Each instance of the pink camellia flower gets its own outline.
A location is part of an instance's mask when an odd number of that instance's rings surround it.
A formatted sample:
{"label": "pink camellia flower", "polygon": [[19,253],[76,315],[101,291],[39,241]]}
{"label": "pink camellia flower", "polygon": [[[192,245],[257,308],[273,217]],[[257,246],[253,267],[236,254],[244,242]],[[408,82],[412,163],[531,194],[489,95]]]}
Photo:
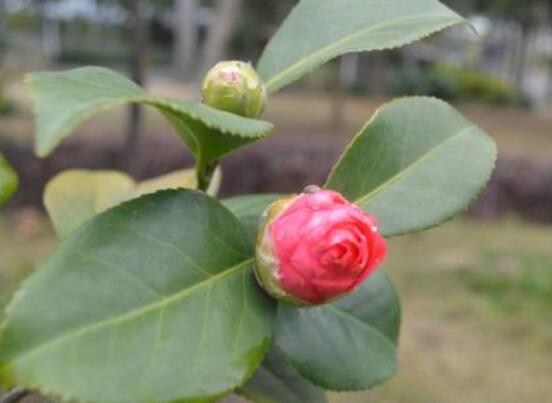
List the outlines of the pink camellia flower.
{"label": "pink camellia flower", "polygon": [[386,256],[386,244],[384,239],[378,232],[378,225],[376,219],[348,201],[339,193],[311,187],[304,193],[283,198],[274,203],[266,210],[259,234],[256,253],[256,275],[259,282],[268,293],[279,300],[298,305],[316,305],[326,303],[352,291],[374,272]]}

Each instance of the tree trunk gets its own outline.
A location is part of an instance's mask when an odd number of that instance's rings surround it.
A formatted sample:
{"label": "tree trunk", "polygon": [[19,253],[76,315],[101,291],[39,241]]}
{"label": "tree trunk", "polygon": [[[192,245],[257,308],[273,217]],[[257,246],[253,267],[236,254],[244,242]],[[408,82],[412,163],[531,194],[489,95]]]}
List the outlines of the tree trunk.
{"label": "tree trunk", "polygon": [[[142,16],[141,0],[132,0],[129,7],[130,25],[129,29],[131,46],[130,71],[131,78],[139,85],[144,86],[146,78],[147,58],[147,29]],[[133,103],[129,108],[128,123],[125,150],[126,163],[128,171],[137,178],[141,173],[141,163],[140,142],[142,135],[142,122],[143,118],[141,106]]]}
{"label": "tree trunk", "polygon": [[385,92],[385,79],[387,66],[386,57],[383,52],[376,52],[371,55],[372,61],[372,78],[371,87],[373,95],[382,96]]}
{"label": "tree trunk", "polygon": [[357,82],[358,78],[359,53],[352,53],[342,56],[339,63],[339,78],[342,86],[348,89],[352,88]]}
{"label": "tree trunk", "polygon": [[175,38],[174,59],[177,76],[184,80],[193,78],[196,66],[197,47],[198,39],[197,20],[198,0],[176,0],[175,5],[175,11],[176,19],[174,28]]}
{"label": "tree trunk", "polygon": [[6,15],[5,0],[0,0],[0,33],[1,39],[5,39],[5,36],[7,32],[6,21]]}
{"label": "tree trunk", "polygon": [[516,61],[514,81],[516,89],[519,91],[523,91],[523,87],[525,75],[527,64],[528,51],[530,35],[530,25],[523,23],[521,29],[521,35],[519,43],[519,48],[517,54],[517,59]]}
{"label": "tree trunk", "polygon": [[498,21],[498,37],[502,39],[506,44],[502,53],[501,58],[500,73],[500,77],[505,81],[509,81],[510,77],[510,69],[511,51],[512,38],[511,31],[507,25],[502,21]]}
{"label": "tree trunk", "polygon": [[207,38],[202,50],[201,63],[199,72],[201,77],[217,62],[225,58],[226,50],[232,37],[240,13],[242,2],[241,0],[218,0],[216,7],[216,18],[209,30]]}
{"label": "tree trunk", "polygon": [[21,401],[28,395],[31,393],[29,391],[22,388],[15,388],[0,397],[0,403],[17,403]]}
{"label": "tree trunk", "polygon": [[61,50],[61,41],[60,26],[59,22],[54,20],[50,20],[45,18],[43,21],[42,34],[42,40],[44,52],[49,58],[54,59],[60,56]]}
{"label": "tree trunk", "polygon": [[337,132],[342,128],[344,123],[345,109],[344,84],[346,84],[344,77],[345,75],[344,71],[346,63],[343,55],[335,64],[335,71],[332,78],[330,88],[330,120],[329,125],[331,129]]}
{"label": "tree trunk", "polygon": [[[1,65],[8,43],[9,38],[8,37],[9,31],[7,28],[7,18],[5,4],[5,0],[0,0],[0,65]],[[0,84],[0,96],[4,95],[3,94],[3,86],[1,81]]]}
{"label": "tree trunk", "polygon": [[550,102],[552,102],[552,58],[548,61],[549,65],[549,71],[548,78],[549,76],[548,85],[548,89],[547,100]]}

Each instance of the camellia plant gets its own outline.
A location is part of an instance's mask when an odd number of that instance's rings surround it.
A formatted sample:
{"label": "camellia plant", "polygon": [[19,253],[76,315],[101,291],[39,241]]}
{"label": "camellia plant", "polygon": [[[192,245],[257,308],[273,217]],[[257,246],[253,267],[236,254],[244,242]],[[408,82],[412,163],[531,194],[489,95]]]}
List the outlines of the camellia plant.
{"label": "camellia plant", "polygon": [[386,238],[434,227],[465,209],[490,178],[497,152],[490,138],[443,101],[422,97],[401,98],[382,106],[351,141],[325,182],[290,195],[249,195],[223,200],[215,199],[221,176],[217,161],[237,149],[267,137],[274,125],[257,119],[267,104],[268,97],[326,62],[347,52],[374,51],[401,46],[465,20],[437,0],[301,0],[269,43],[255,68],[246,62],[226,62],[218,65],[205,77],[202,102],[175,101],[153,96],[121,75],[103,68],[89,67],[66,71],[33,73],[26,80],[34,99],[36,118],[36,153],[46,157],[81,121],[100,111],[131,102],[150,106],[162,113],[197,161],[194,168],[140,183],[120,172],[67,171],[52,179],[45,192],[45,204],[61,241],[56,251],[23,285],[7,308],[7,319],[0,329],[0,384],[6,387],[19,386],[67,401],[106,402],[211,402],[233,393],[257,402],[325,402],[325,391],[357,391],[371,388],[390,378],[396,371],[401,310],[397,294],[380,268],[387,251]]}

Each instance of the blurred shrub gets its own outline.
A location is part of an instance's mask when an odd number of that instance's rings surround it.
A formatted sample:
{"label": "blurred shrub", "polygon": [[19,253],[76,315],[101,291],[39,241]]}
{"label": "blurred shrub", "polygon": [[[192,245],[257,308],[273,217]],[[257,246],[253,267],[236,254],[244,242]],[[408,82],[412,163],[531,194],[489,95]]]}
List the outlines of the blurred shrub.
{"label": "blurred shrub", "polygon": [[[223,172],[222,197],[249,193],[294,192],[307,184],[322,184],[345,145],[331,138],[325,141],[305,135],[276,133],[271,139],[243,149],[222,161]],[[122,137],[111,136],[98,141],[73,140],[65,142],[49,159],[42,160],[35,157],[30,146],[19,143],[0,137],[0,148],[15,166],[21,177],[21,187],[11,205],[16,206],[28,205],[41,206],[42,193],[45,183],[60,171],[73,168],[96,169],[123,169],[125,160],[122,150]],[[500,157],[495,172],[488,187],[470,210],[474,215],[493,218],[514,213],[528,219],[543,223],[552,223],[552,162]],[[183,149],[176,136],[165,138],[161,136],[153,136],[145,139],[144,167],[142,179],[191,166],[193,162],[192,156],[182,159]]]}
{"label": "blurred shrub", "polygon": [[40,21],[36,14],[31,13],[23,11],[13,12],[8,14],[7,19],[7,23],[10,29],[27,31],[27,32],[35,30],[40,27]]}
{"label": "blurred shrub", "polygon": [[[97,48],[82,48],[64,47],[57,58],[57,62],[79,65],[116,65],[127,64],[130,57],[129,49],[122,49],[118,51],[108,51]],[[152,52],[150,55],[150,61],[156,65],[167,65],[170,61],[170,57],[168,54],[161,52]]]}
{"label": "blurred shrub", "polygon": [[0,87],[0,115],[5,115],[11,113],[13,110],[13,104],[4,96],[3,91]]}
{"label": "blurred shrub", "polygon": [[511,86],[500,79],[488,74],[475,70],[466,69],[449,65],[437,65],[421,71],[408,70],[390,74],[387,80],[387,90],[394,95],[420,95],[433,96],[453,102],[464,101],[475,101],[498,105],[507,105],[521,107],[530,107],[529,99],[518,92]]}
{"label": "blurred shrub", "polygon": [[0,68],[0,115],[8,114],[14,110],[12,101],[10,101],[5,92],[6,74],[5,70]]}
{"label": "blurred shrub", "polygon": [[57,58],[57,61],[62,63],[77,64],[121,64],[127,62],[129,58],[129,51],[113,52],[107,52],[101,49],[71,48],[63,48]]}
{"label": "blurred shrub", "polygon": [[456,273],[459,277],[471,290],[487,299],[497,311],[504,313],[510,313],[531,308],[541,309],[547,313],[552,306],[552,264],[548,256],[534,253],[518,255],[514,254],[509,255],[502,253],[488,253],[481,257],[483,267],[466,269]]}

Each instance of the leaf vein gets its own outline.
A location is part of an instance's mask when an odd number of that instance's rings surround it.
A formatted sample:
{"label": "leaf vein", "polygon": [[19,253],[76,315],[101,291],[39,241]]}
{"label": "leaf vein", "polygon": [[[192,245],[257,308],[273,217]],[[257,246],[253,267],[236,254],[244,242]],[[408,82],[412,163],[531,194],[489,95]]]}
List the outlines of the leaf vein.
{"label": "leaf vein", "polygon": [[429,150],[421,157],[414,161],[399,172],[386,180],[371,191],[365,195],[355,200],[354,203],[361,204],[365,202],[380,192],[384,190],[407,175],[411,171],[418,166],[427,160],[441,148],[460,137],[473,130],[477,130],[477,127],[473,126],[468,126],[436,146]]}
{"label": "leaf vein", "polygon": [[22,354],[12,361],[27,359],[59,343],[82,335],[90,331],[96,330],[112,324],[118,324],[127,320],[133,319],[159,308],[166,307],[203,288],[208,287],[214,283],[239,271],[251,264],[252,259],[250,258],[237,264],[222,272],[185,289],[166,297],[162,300],[151,303],[134,310],[124,313],[120,315],[89,324],[74,330],[67,334],[53,339],[35,347]]}
{"label": "leaf vein", "polygon": [[325,46],[305,57],[276,74],[266,82],[267,89],[271,92],[273,88],[278,88],[278,83],[282,78],[299,70],[304,66],[309,64],[318,57],[328,55],[332,58],[332,51],[342,45],[359,37],[382,29],[389,25],[394,25],[401,22],[412,20],[424,17],[450,17],[441,13],[423,13],[417,15],[397,18],[392,21],[386,21],[361,30],[346,36],[330,44]]}
{"label": "leaf vein", "polygon": [[157,245],[165,247],[173,251],[183,258],[192,265],[195,270],[199,272],[208,277],[212,277],[212,274],[208,272],[200,266],[175,245],[152,236],[143,233],[131,227],[125,226],[120,226],[120,228],[129,230],[139,237],[157,244]]}

